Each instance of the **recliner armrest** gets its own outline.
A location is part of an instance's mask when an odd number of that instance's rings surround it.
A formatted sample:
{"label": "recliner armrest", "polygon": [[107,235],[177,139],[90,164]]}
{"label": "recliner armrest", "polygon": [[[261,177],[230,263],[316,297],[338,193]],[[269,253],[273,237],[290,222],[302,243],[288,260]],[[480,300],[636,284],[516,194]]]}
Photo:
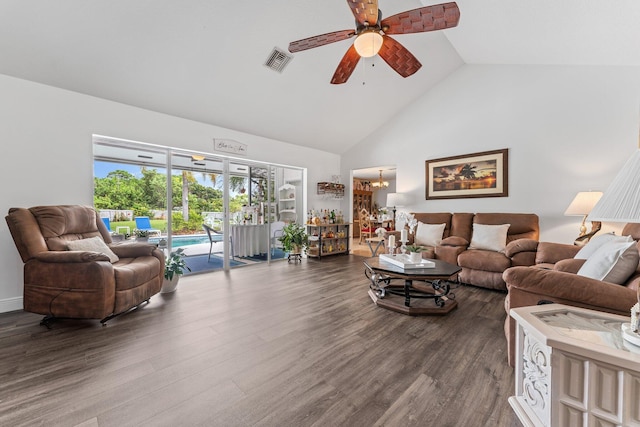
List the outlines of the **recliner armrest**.
{"label": "recliner armrest", "polygon": [[464,248],[468,247],[469,243],[467,240],[461,237],[457,236],[450,236],[442,240],[439,246],[449,246],[464,247]]}
{"label": "recliner armrest", "polygon": [[536,252],[539,242],[534,239],[523,239],[525,238],[515,240],[507,244],[504,252],[507,257],[512,258],[515,254],[523,252]]}
{"label": "recliner armrest", "polygon": [[572,273],[577,273],[585,262],[585,259],[577,259],[571,258],[569,259],[561,260],[557,262],[554,266],[553,270],[558,271],[562,271]]}
{"label": "recliner armrest", "polygon": [[91,251],[47,251],[36,254],[33,258],[41,262],[52,263],[81,263],[99,261],[105,261],[110,262],[109,257],[103,253]]}
{"label": "recliner armrest", "polygon": [[548,242],[540,242],[538,245],[535,263],[538,264],[545,263],[554,264],[561,260],[566,259],[573,258],[581,248],[573,245]]}
{"label": "recliner armrest", "polygon": [[120,242],[115,244],[111,244],[109,247],[118,257],[123,258],[133,258],[145,256],[152,256],[154,249],[158,249],[153,245],[148,243],[138,242]]}
{"label": "recliner armrest", "polygon": [[506,270],[503,274],[509,293],[513,290],[535,294],[540,299],[564,303],[569,300],[573,305],[602,310],[602,311],[627,312],[637,299],[636,291],[625,286],[601,281],[567,272],[526,267],[513,267]]}

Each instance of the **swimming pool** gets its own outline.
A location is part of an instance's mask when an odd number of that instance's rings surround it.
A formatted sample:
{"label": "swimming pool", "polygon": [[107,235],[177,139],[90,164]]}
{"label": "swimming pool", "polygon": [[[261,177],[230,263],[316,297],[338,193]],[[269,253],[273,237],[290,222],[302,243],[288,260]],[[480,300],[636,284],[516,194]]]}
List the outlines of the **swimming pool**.
{"label": "swimming pool", "polygon": [[[206,234],[202,235],[178,235],[172,237],[172,248],[187,246],[206,243],[210,243],[208,236]],[[149,240],[150,243],[157,244],[161,238],[157,237],[150,237]]]}

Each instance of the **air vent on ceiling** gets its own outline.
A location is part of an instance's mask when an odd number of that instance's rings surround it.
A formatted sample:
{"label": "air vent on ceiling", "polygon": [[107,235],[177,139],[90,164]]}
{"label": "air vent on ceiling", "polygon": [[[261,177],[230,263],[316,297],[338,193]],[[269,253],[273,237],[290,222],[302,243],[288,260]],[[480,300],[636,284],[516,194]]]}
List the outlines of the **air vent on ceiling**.
{"label": "air vent on ceiling", "polygon": [[280,73],[281,73],[286,66],[293,57],[283,51],[275,47],[270,54],[264,65]]}

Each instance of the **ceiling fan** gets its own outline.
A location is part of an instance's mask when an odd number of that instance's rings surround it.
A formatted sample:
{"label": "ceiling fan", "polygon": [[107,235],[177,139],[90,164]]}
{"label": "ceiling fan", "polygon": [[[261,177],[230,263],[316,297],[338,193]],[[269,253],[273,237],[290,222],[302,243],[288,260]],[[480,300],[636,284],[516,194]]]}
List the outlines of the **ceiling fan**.
{"label": "ceiling fan", "polygon": [[378,0],[346,0],[356,20],[356,29],[337,31],[303,39],[289,43],[289,51],[293,53],[344,40],[356,36],[355,40],[340,62],[331,80],[331,84],[341,84],[346,82],[352,73],[361,57],[369,57],[379,54],[387,64],[403,77],[407,77],[415,73],[422,65],[405,47],[389,36],[389,34],[404,34],[433,31],[454,27],[458,24],[460,16],[459,8],[455,2],[446,3],[424,7],[407,11],[388,17],[383,20],[381,12],[378,8]]}

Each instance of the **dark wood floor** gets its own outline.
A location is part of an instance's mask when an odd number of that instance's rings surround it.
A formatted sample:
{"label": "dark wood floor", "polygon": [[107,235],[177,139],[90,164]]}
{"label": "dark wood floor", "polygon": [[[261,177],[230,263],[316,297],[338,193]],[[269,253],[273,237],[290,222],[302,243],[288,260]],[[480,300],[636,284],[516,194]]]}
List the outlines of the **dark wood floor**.
{"label": "dark wood floor", "polygon": [[520,426],[506,400],[513,392],[513,370],[507,366],[503,323],[505,316],[502,293],[466,286],[455,290],[459,307],[445,317],[410,317],[375,307],[368,295],[361,256],[335,256],[294,265],[283,262],[257,265],[182,278],[177,292],[169,296],[156,295],[145,307],[115,319],[103,328],[95,321],[68,321],[54,324],[52,331],[38,325],[41,316],[21,312],[0,314],[0,425],[5,426],[163,426],[470,426]]}

